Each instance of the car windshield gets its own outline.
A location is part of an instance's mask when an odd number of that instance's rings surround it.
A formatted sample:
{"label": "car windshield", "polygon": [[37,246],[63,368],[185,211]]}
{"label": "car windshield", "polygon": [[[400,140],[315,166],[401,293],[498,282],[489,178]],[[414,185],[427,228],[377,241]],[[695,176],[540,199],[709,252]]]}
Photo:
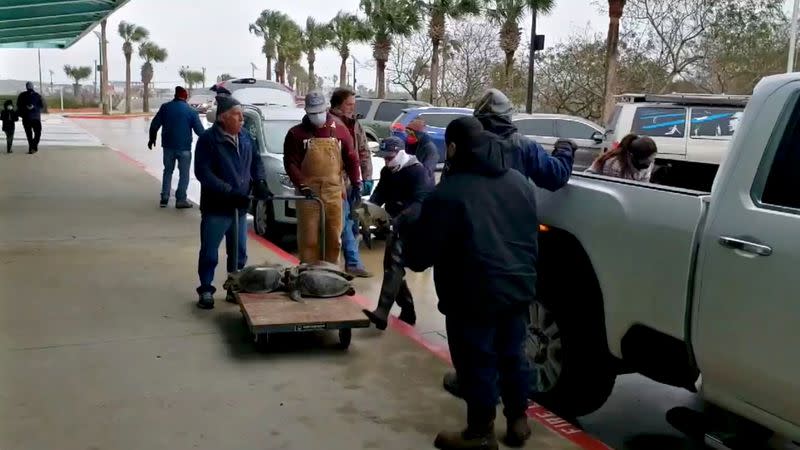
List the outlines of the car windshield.
{"label": "car windshield", "polygon": [[285,138],[290,128],[300,123],[300,120],[265,120],[263,123],[263,129],[266,148],[268,152],[276,154],[283,154],[283,147]]}
{"label": "car windshield", "polygon": [[232,96],[240,102],[244,104],[257,105],[266,105],[295,106],[295,100],[291,93],[271,88],[242,88],[233,92]]}

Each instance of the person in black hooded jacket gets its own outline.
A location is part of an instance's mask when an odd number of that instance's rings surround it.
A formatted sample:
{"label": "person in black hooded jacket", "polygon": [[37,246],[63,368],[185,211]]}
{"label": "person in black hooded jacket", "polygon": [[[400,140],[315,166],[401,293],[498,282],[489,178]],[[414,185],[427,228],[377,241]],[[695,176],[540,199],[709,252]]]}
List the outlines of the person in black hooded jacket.
{"label": "person in black hooded jacket", "polygon": [[507,425],[506,443],[519,447],[530,437],[531,431],[526,419],[528,379],[528,364],[524,352],[524,343],[527,331],[526,316],[531,301],[535,298],[538,226],[534,188],[522,174],[504,166],[503,159],[511,143],[485,131],[479,121],[473,117],[462,117],[450,123],[445,132],[449,173],[423,203],[418,221],[411,228],[403,249],[406,266],[420,273],[433,265],[439,311],[446,316],[446,326],[451,356],[467,406],[467,429],[460,433],[441,432],[436,438],[435,447],[442,449],[498,448],[494,433],[495,410],[499,391],[502,395]]}

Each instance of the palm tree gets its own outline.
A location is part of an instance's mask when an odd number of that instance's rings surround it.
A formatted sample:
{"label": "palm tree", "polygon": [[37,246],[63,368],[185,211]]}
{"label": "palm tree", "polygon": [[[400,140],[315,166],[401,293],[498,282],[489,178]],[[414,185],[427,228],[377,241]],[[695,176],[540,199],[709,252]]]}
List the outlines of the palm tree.
{"label": "palm tree", "polygon": [[536,16],[540,13],[547,13],[552,10],[555,0],[493,0],[493,7],[487,11],[489,19],[501,27],[499,35],[501,48],[505,54],[505,70],[506,88],[511,88],[513,83],[511,75],[515,54],[520,44],[521,34],[519,23],[528,8],[533,14],[532,26],[535,26]]}
{"label": "palm tree", "polygon": [[614,100],[613,96],[616,88],[616,80],[619,55],[618,47],[619,43],[619,36],[620,22],[625,4],[627,0],[608,0],[609,8],[609,26],[607,38],[606,61],[605,103],[602,118],[604,123],[608,123],[612,112],[614,108]]}
{"label": "palm tree", "polygon": [[233,76],[228,73],[224,73],[216,77],[217,82],[220,82],[229,80],[234,78]]}
{"label": "palm tree", "polygon": [[87,78],[91,75],[92,71],[91,67],[83,66],[79,67],[77,66],[65,65],[63,69],[66,75],[71,78],[76,82],[73,84],[74,94],[76,98],[80,96],[80,81]]}
{"label": "palm tree", "polygon": [[272,79],[272,63],[277,57],[277,35],[283,23],[289,20],[288,16],[280,11],[268,10],[263,10],[256,22],[249,26],[250,32],[264,39],[264,43],[262,47],[262,53],[267,57],[267,67],[266,72],[268,81]]}
{"label": "palm tree", "polygon": [[330,23],[333,33],[332,41],[331,45],[336,48],[341,58],[339,78],[342,87],[346,85],[347,81],[347,60],[350,56],[350,45],[355,43],[366,42],[371,38],[370,30],[366,24],[355,15],[341,10]]}
{"label": "palm tree", "polygon": [[307,92],[310,82],[308,73],[299,60],[291,63],[287,69],[287,75],[289,82],[289,86],[301,95]]}
{"label": "palm tree", "polygon": [[456,20],[466,16],[476,14],[480,12],[480,4],[479,0],[429,0],[426,5],[430,18],[428,33],[432,43],[432,55],[430,69],[430,102],[433,103],[438,100],[438,83],[440,70],[439,61],[439,57],[440,45],[445,38],[446,28],[446,19],[449,17]]}
{"label": "palm tree", "polygon": [[419,6],[416,0],[361,0],[360,6],[367,18],[368,25],[373,35],[373,56],[376,61],[376,81],[378,98],[385,98],[386,90],[385,69],[390,54],[394,36],[407,36],[420,28],[420,21]]}
{"label": "palm tree", "polygon": [[276,76],[278,83],[286,84],[286,71],[287,67],[291,62],[299,59],[302,52],[302,30],[295,22],[287,17],[287,21],[283,22],[277,34],[276,46],[277,52]]}
{"label": "palm tree", "polygon": [[330,25],[318,23],[313,17],[307,17],[306,26],[302,36],[302,51],[306,54],[308,65],[308,70],[307,74],[311,89],[315,89],[315,73],[314,66],[316,58],[316,51],[321,50],[329,46],[333,37],[333,31]]}
{"label": "palm tree", "polygon": [[149,31],[142,27],[134,24],[121,21],[118,27],[118,32],[124,41],[122,49],[126,60],[126,74],[125,97],[126,101],[125,112],[127,114],[131,113],[131,59],[133,52],[133,43],[137,43],[146,40],[149,36]]}
{"label": "palm tree", "polygon": [[141,69],[141,77],[143,85],[143,112],[149,112],[149,85],[152,80],[154,72],[152,64],[154,62],[161,62],[165,61],[168,55],[167,50],[150,41],[144,41],[139,46],[139,55],[145,62]]}
{"label": "palm tree", "polygon": [[179,75],[184,81],[187,85],[190,92],[193,90],[194,86],[205,82],[205,75],[200,71],[194,71],[184,67],[179,70]]}

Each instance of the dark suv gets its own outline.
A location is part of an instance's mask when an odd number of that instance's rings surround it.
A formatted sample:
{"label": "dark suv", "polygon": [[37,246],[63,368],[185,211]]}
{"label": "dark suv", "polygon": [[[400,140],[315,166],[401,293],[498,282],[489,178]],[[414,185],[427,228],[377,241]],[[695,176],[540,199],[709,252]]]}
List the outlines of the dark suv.
{"label": "dark suv", "polygon": [[368,140],[376,142],[390,136],[391,132],[390,128],[392,124],[406,109],[427,106],[432,106],[425,102],[410,100],[376,99],[357,97],[356,102],[356,112],[360,119]]}

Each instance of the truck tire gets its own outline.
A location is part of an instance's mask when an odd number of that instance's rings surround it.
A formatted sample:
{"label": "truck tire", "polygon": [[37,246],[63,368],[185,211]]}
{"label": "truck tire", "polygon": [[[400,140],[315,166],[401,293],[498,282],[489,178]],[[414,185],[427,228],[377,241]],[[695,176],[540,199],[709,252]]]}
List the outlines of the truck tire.
{"label": "truck tire", "polygon": [[253,223],[256,234],[270,240],[280,240],[282,237],[282,226],[276,222],[274,216],[274,207],[271,201],[258,200],[256,203],[254,210],[254,219]]}
{"label": "truck tire", "polygon": [[616,378],[614,367],[606,356],[605,341],[602,346],[597,345],[598,336],[586,327],[586,322],[580,315],[580,311],[562,311],[557,315],[538,301],[531,304],[531,312],[529,334],[526,350],[532,371],[531,384],[532,399],[562,417],[573,418],[589,414],[600,408],[611,394]]}
{"label": "truck tire", "polygon": [[577,242],[566,239],[540,240],[540,253],[543,257],[538,268],[537,299],[531,304],[529,329],[526,351],[531,368],[531,399],[564,418],[570,419],[589,414],[600,408],[611,394],[617,374],[616,364],[608,349],[602,297],[592,266]]}

